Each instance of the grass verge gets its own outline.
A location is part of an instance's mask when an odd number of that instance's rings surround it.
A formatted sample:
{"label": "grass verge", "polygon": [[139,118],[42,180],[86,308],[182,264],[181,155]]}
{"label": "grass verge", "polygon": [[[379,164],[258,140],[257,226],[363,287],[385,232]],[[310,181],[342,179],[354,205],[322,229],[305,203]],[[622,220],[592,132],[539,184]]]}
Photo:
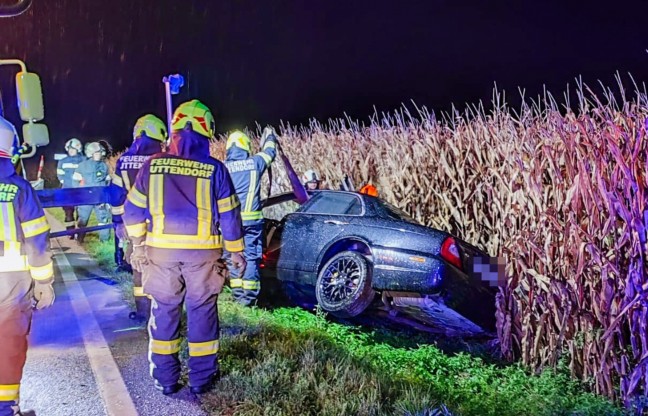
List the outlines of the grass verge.
{"label": "grass verge", "polygon": [[[442,415],[620,415],[624,412],[606,399],[584,392],[580,385],[570,379],[566,367],[532,376],[519,365],[499,366],[465,353],[447,355],[434,345],[414,345],[407,339],[400,339],[399,334],[370,332],[327,321],[324,315],[295,308],[268,310],[243,308],[233,302],[226,292],[219,301],[221,328],[221,362],[223,377],[215,391],[202,397],[202,406],[212,415]],[[123,286],[125,297],[133,301],[127,276],[113,272],[113,240],[102,243],[93,235],[88,235],[84,247],[103,269]],[[52,209],[55,217],[60,218],[61,214]]]}

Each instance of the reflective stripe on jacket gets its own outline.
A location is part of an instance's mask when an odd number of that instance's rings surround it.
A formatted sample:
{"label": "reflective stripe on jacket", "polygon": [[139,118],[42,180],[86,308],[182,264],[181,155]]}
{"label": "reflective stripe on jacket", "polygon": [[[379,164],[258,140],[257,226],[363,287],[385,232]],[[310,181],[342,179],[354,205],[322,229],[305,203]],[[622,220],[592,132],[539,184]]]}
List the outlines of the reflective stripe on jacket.
{"label": "reflective stripe on jacket", "polygon": [[80,163],[86,160],[85,156],[78,154],[74,156],[68,156],[58,161],[57,168],[57,176],[62,185],[63,188],[70,188],[75,187],[75,182],[73,179],[73,175],[79,166]]}
{"label": "reflective stripe on jacket", "polygon": [[[16,174],[13,166],[9,159],[0,159],[0,273],[10,272],[29,271],[32,277],[36,280],[48,282],[53,280],[53,266],[49,244],[49,232],[50,228],[40,203],[30,183]],[[0,289],[2,289],[2,279],[0,275]]]}
{"label": "reflective stripe on jacket", "polygon": [[136,140],[127,151],[122,154],[117,161],[115,169],[115,173],[112,177],[112,186],[118,188],[117,193],[120,197],[113,204],[111,211],[113,218],[113,222],[118,223],[124,222],[121,217],[124,212],[124,204],[128,193],[134,184],[138,173],[145,162],[153,155],[161,152],[161,142],[145,137]]}
{"label": "reflective stripe on jacket", "polygon": [[149,249],[162,250],[165,254],[165,259],[182,261],[202,257],[208,258],[210,254],[200,253],[225,247],[228,251],[239,252],[243,250],[243,234],[240,216],[240,205],[230,178],[224,165],[212,157],[197,161],[175,155],[162,153],[153,156],[143,165],[125,203],[123,219],[128,233],[135,246],[145,244]]}
{"label": "reflective stripe on jacket", "polygon": [[244,225],[253,225],[262,221],[263,217],[260,192],[261,178],[266,169],[273,161],[276,155],[276,136],[269,136],[260,152],[250,157],[247,152],[235,146],[231,147],[227,152],[226,165],[239,198],[241,202],[241,214]]}

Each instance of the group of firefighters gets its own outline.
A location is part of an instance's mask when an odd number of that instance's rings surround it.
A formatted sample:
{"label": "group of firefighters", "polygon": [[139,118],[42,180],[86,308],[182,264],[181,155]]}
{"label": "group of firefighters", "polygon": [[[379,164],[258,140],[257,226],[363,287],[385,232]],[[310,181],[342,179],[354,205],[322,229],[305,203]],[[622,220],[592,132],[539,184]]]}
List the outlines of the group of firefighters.
{"label": "group of firefighters", "polygon": [[[109,168],[105,161],[106,149],[98,142],[87,143],[84,149],[79,139],[73,138],[66,142],[65,147],[67,155],[58,162],[57,169],[57,176],[63,188],[69,188],[107,186],[110,182]],[[85,228],[94,209],[99,226],[108,224],[110,220],[108,204],[93,205],[83,205],[76,207],[65,207],[65,225],[67,230],[74,229],[76,223],[81,228]],[[100,234],[101,241],[109,240],[109,230],[103,230]],[[84,233],[80,233],[76,236],[79,242],[84,242]],[[70,236],[74,239],[75,235]]]}
{"label": "group of firefighters", "polygon": [[[245,306],[255,305],[260,289],[259,269],[263,244],[263,218],[260,194],[261,177],[277,155],[278,138],[271,126],[263,129],[260,152],[253,154],[250,138],[241,131],[232,132],[227,139],[225,162],[210,157],[210,140],[215,137],[215,122],[211,111],[197,99],[179,105],[172,118],[170,138],[165,123],[150,113],[137,120],[133,133],[133,144],[119,157],[112,175],[105,161],[106,149],[97,142],[87,143],[84,149],[79,139],[71,139],[64,145],[68,155],[59,161],[57,172],[62,187],[112,186],[117,196],[111,205],[116,238],[125,246],[125,259],[132,268],[136,310],[131,317],[148,321],[150,362],[155,385],[165,396],[180,390],[180,325],[183,308],[187,313],[188,375],[190,392],[204,394],[219,377],[219,331],[217,298],[223,287],[227,267],[234,300]],[[0,416],[21,414],[18,407],[18,394],[26,353],[32,310],[50,306],[54,300],[54,275],[48,240],[50,228],[40,204],[30,184],[15,172],[11,159],[18,146],[15,128],[0,116],[0,325],[4,338],[0,346]],[[83,242],[83,232],[93,208],[99,224],[110,223],[108,204],[65,209],[66,227],[70,230],[78,223],[77,239]],[[310,190],[319,189],[320,179],[312,169],[304,174],[304,186]],[[99,235],[103,241],[110,237],[105,230]]]}

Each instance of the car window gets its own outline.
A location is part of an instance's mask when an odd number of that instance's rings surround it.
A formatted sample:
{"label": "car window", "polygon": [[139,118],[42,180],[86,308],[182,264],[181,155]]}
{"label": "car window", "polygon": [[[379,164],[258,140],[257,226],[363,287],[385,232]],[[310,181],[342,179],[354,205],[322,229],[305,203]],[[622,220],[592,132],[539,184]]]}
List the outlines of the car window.
{"label": "car window", "polygon": [[420,224],[406,213],[397,207],[385,201],[378,199],[378,203],[384,208],[384,211],[388,217],[397,220],[399,220],[416,224]]}
{"label": "car window", "polygon": [[321,192],[314,196],[310,204],[307,206],[303,212],[314,214],[343,215],[362,215],[362,203],[359,197],[353,194],[333,192]]}
{"label": "car window", "polygon": [[264,218],[273,220],[280,221],[287,215],[295,212],[301,208],[300,204],[294,201],[288,201],[269,207],[262,208]]}

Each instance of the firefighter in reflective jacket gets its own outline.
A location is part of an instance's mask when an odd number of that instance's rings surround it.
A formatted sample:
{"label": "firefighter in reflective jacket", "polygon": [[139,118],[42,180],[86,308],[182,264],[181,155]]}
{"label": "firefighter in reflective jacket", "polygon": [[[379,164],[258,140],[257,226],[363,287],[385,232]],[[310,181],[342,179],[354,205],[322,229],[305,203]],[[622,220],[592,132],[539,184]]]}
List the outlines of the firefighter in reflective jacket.
{"label": "firefighter in reflective jacket", "polygon": [[[148,114],[138,118],[133,131],[133,142],[129,149],[121,155],[117,161],[112,183],[113,187],[119,188],[121,197],[112,208],[112,216],[115,227],[115,237],[116,243],[115,260],[120,269],[126,269],[124,262],[128,262],[132,251],[132,246],[129,242],[122,218],[126,196],[135,182],[138,173],[143,164],[154,154],[162,152],[162,144],[167,138],[167,129],[164,122],[152,114]],[[133,286],[136,310],[128,316],[132,319],[141,320],[148,319],[150,307],[149,298],[144,294],[142,286],[142,273],[133,269]],[[126,253],[123,252],[126,245]]]}
{"label": "firefighter in reflective jacket", "polygon": [[245,249],[244,254],[247,265],[244,275],[238,275],[235,267],[228,261],[228,265],[230,269],[230,285],[235,301],[246,306],[255,304],[260,290],[259,266],[262,257],[264,222],[261,206],[260,195],[260,187],[261,177],[265,170],[273,161],[276,155],[276,136],[273,129],[267,126],[262,135],[262,148],[260,152],[250,157],[251,145],[249,137],[240,131],[236,131],[229,135],[226,146],[226,164],[242,206],[241,214],[244,228]]}
{"label": "firefighter in reflective jacket", "polygon": [[[73,177],[78,187],[88,187],[107,186],[110,181],[109,171],[108,166],[104,160],[106,155],[106,150],[97,142],[86,143],[85,152],[88,159],[79,164],[79,166],[74,172]],[[97,205],[83,205],[78,207],[79,217],[78,224],[80,229],[86,227],[92,212],[94,209],[98,225],[107,225],[110,219],[108,204],[99,204]],[[110,234],[109,230],[105,229],[98,232],[101,241],[106,241],[110,238]],[[78,240],[81,244],[84,240],[84,233],[79,233]]]}
{"label": "firefighter in reflective jacket", "polygon": [[0,116],[0,333],[2,337],[0,344],[0,416],[12,416],[20,414],[18,406],[19,390],[24,365],[26,359],[28,336],[32,315],[32,304],[35,299],[37,310],[50,306],[54,300],[54,291],[52,285],[54,279],[51,255],[49,248],[49,226],[37,197],[29,182],[16,174],[11,158],[16,148],[16,138],[14,126]]}
{"label": "firefighter in reflective jacket", "polygon": [[168,152],[152,156],[142,167],[125,203],[123,217],[127,232],[134,245],[130,263],[134,269],[143,271],[143,291],[152,298],[151,317],[149,321],[149,356],[156,387],[166,395],[179,391],[180,364],[178,354],[180,347],[180,320],[184,304],[187,315],[188,360],[190,389],[195,394],[205,393],[218,378],[219,329],[218,324],[217,299],[224,283],[223,270],[221,265],[222,247],[232,253],[232,261],[241,269],[245,269],[245,261],[240,253],[243,249],[243,238],[239,202],[225,166],[209,156],[209,140],[214,134],[214,119],[209,109],[196,99],[179,106],[175,112],[172,124],[172,136]]}
{"label": "firefighter in reflective jacket", "polygon": [[[60,160],[59,161],[57,167],[57,176],[61,184],[62,188],[71,188],[75,187],[75,182],[73,179],[73,175],[80,163],[86,160],[82,152],[82,144],[78,139],[72,138],[66,142],[65,147],[68,156]],[[62,207],[65,214],[65,225],[67,230],[75,229],[76,216],[77,211],[76,207]],[[74,240],[74,234],[69,237]]]}

